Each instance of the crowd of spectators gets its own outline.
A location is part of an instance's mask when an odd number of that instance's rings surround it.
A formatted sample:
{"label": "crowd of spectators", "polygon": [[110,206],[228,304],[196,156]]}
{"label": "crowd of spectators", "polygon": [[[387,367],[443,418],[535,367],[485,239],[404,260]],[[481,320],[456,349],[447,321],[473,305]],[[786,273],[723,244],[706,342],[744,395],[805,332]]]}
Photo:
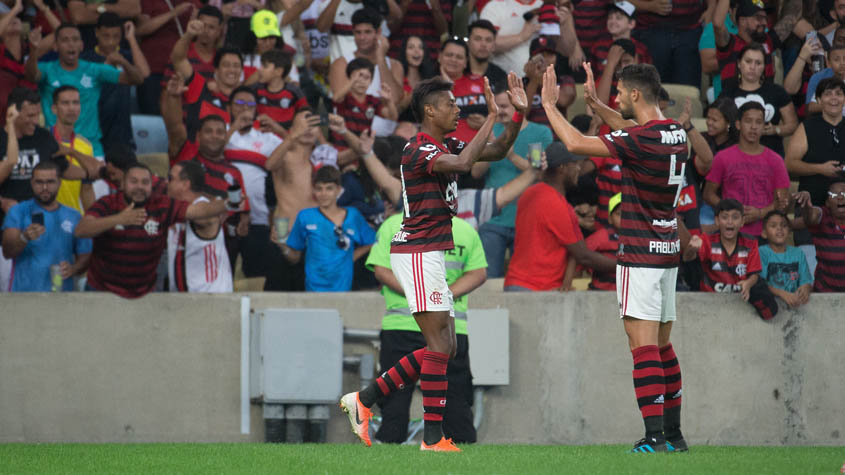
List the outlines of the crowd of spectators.
{"label": "crowd of spectators", "polygon": [[[577,100],[576,85],[586,79],[585,61],[592,64],[598,99],[614,108],[617,73],[628,64],[653,63],[665,83],[697,87],[702,107],[663,89],[660,106],[676,112],[688,139],[690,159],[677,183],[679,218],[695,237],[683,254],[678,284],[680,289],[738,293],[768,319],[777,311],[775,296],[794,308],[807,302],[812,292],[845,292],[845,0],[467,0],[58,0],[4,0],[0,5],[0,216],[2,228],[1,291],[98,290],[135,298],[152,291],[231,292],[238,277],[263,277],[265,291],[340,291],[392,287],[382,268],[365,265],[371,247],[384,250],[382,225],[396,229],[403,206],[400,164],[403,145],[420,130],[410,104],[413,87],[437,75],[451,80],[461,118],[452,136],[467,142],[475,136],[486,115],[484,78],[492,84],[500,112],[490,140],[503,132],[512,115],[505,75],[512,70],[521,76],[532,107],[507,160],[477,164],[459,181],[457,218],[468,241],[481,242],[488,277],[503,277],[505,291],[569,290],[586,277],[592,290],[612,290],[621,211],[622,162],[572,155],[551,132],[539,98],[543,71],[552,64],[558,76],[558,107],[564,115]],[[158,177],[136,151],[132,114],[160,116],[166,132],[170,172]],[[567,114],[586,135],[614,132],[587,108],[584,115]]]}

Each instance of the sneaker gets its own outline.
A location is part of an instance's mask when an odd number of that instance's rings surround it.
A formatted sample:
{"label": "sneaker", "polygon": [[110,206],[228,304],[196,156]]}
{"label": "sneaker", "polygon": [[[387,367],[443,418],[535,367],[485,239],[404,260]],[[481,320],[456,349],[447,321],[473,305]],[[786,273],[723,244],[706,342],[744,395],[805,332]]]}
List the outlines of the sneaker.
{"label": "sneaker", "polygon": [[454,443],[451,438],[449,439],[442,437],[440,441],[435,444],[431,445],[427,445],[424,441],[421,443],[420,450],[423,451],[450,452],[462,452]]}
{"label": "sneaker", "polygon": [[645,437],[637,442],[630,451],[630,453],[646,453],[648,454],[662,452],[667,452],[668,450],[665,440],[654,438],[656,437]]}
{"label": "sneaker", "polygon": [[348,415],[353,433],[368,447],[373,446],[369,435],[369,423],[373,415],[371,410],[363,405],[360,401],[358,392],[350,393],[343,396],[340,401],[340,408]]}
{"label": "sneaker", "polygon": [[670,452],[680,453],[681,452],[688,452],[689,448],[684,438],[681,436],[680,438],[673,440],[666,440],[667,451]]}

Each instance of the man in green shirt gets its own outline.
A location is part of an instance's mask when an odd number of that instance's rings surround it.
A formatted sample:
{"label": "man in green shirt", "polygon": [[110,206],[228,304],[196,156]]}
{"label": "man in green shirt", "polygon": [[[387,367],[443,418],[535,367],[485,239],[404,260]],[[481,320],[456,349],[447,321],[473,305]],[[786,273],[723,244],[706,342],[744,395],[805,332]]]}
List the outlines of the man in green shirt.
{"label": "man in green shirt", "polygon": [[[454,217],[452,221],[452,230],[455,248],[446,252],[446,280],[454,297],[455,329],[457,340],[457,354],[449,360],[447,399],[443,423],[444,436],[458,443],[472,443],[476,441],[476,435],[471,408],[473,395],[472,379],[469,362],[466,315],[468,304],[467,294],[485,282],[487,262],[479,235],[472,226],[462,219]],[[395,214],[385,220],[377,231],[376,242],[371,249],[366,264],[381,283],[386,309],[382,322],[380,364],[383,369],[392,368],[405,355],[425,345],[425,340],[410,311],[401,286],[392,272],[390,264],[390,243],[392,238],[400,229],[402,214]],[[414,385],[392,393],[381,402],[382,424],[375,436],[383,443],[403,443],[407,438],[410,406]]]}

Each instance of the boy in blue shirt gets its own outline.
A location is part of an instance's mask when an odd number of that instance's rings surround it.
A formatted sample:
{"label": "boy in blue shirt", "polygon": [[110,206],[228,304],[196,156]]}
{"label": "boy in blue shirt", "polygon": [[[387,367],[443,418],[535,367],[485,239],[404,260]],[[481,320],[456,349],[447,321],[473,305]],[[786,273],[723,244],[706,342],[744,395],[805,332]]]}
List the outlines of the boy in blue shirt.
{"label": "boy in blue shirt", "polygon": [[59,265],[63,282],[61,291],[73,291],[73,276],[82,274],[86,271],[92,248],[92,240],[74,237],[74,231],[81,217],[79,212],[56,202],[61,179],[58,165],[52,161],[42,161],[34,168],[31,182],[34,198],[20,202],[10,209],[4,220],[2,244],[4,257],[14,260],[14,270],[12,276],[11,292],[43,292],[52,290],[50,266]]}
{"label": "boy in blue shirt", "polygon": [[807,303],[813,284],[813,280],[803,252],[796,247],[787,245],[786,241],[790,231],[790,225],[786,214],[777,210],[770,212],[764,217],[762,235],[769,243],[758,248],[762,267],[760,276],[767,284],[772,293],[786,302],[790,308],[794,308]]}
{"label": "boy in blue shirt", "polygon": [[315,174],[313,180],[314,197],[319,207],[305,209],[299,212],[291,231],[284,242],[280,242],[274,225],[271,235],[272,240],[279,244],[286,259],[295,265],[305,253],[305,286],[307,291],[349,291],[352,285],[354,261],[367,254],[375,239],[375,233],[358,210],[353,207],[345,208],[337,206],[337,200],[342,192],[340,170],[330,166],[323,166]]}

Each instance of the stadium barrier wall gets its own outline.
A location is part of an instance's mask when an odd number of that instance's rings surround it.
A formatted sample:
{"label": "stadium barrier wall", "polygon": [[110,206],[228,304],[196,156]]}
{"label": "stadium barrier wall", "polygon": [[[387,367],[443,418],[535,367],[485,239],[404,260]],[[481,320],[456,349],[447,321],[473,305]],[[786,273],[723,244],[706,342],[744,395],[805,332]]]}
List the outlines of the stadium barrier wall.
{"label": "stadium barrier wall", "polygon": [[[261,406],[251,405],[249,434],[242,434],[241,373],[241,294],[221,295],[156,294],[132,301],[105,294],[80,293],[74,294],[3,294],[0,303],[0,442],[139,442],[264,441]],[[690,443],[754,445],[803,444],[843,445],[845,430],[845,395],[844,294],[813,295],[809,304],[795,312],[783,308],[772,322],[763,322],[737,295],[680,294],[673,337],[683,374],[683,428]],[[510,316],[510,386],[487,388],[479,442],[486,443],[573,444],[628,443],[640,437],[642,429],[632,388],[630,355],[613,293],[585,292],[531,294],[486,292],[471,295],[472,308],[508,308]],[[347,327],[378,329],[384,303],[378,293],[301,294],[249,293],[252,308],[338,308]],[[344,414],[333,407],[327,439],[331,442],[353,442]],[[370,344],[346,345],[345,354],[376,351]],[[358,382],[357,373],[344,373],[344,390],[353,390]]]}

